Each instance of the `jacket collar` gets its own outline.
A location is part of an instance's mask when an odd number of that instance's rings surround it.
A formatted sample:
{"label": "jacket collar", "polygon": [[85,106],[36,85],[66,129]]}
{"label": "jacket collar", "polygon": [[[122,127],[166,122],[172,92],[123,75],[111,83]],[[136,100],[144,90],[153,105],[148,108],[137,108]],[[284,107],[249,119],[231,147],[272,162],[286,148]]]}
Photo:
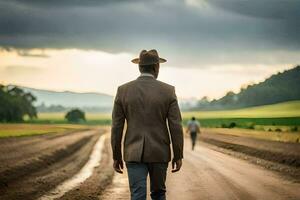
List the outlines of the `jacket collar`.
{"label": "jacket collar", "polygon": [[155,79],[153,75],[149,73],[141,73],[141,74],[137,79],[141,80],[141,79],[145,80],[149,79],[152,80],[150,79]]}
{"label": "jacket collar", "polygon": [[154,75],[150,73],[141,73],[140,77],[147,76],[149,77],[153,77],[154,79]]}

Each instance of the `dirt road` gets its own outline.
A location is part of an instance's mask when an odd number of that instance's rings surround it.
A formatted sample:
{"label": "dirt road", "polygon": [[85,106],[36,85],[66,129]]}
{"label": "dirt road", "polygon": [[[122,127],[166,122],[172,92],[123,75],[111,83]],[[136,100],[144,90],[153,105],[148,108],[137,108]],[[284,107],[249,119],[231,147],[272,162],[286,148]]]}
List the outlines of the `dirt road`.
{"label": "dirt road", "polygon": [[[300,200],[300,184],[289,181],[275,173],[267,170],[259,166],[250,163],[210,149],[203,145],[197,147],[195,151],[191,151],[188,139],[185,146],[185,157],[182,170],[175,174],[169,173],[167,181],[167,198],[173,200],[199,200],[203,199],[208,200],[231,200],[235,199],[248,200],[260,199],[264,200],[268,199],[272,200],[287,199]],[[113,199],[120,200],[129,199],[129,194],[126,175],[115,175],[112,186],[109,187],[100,199],[109,200]]]}
{"label": "dirt road", "polygon": [[[76,176],[96,158],[90,159],[99,141],[108,129],[93,130],[76,132],[67,134],[50,134],[41,136],[18,138],[9,138],[0,140],[0,200],[34,200],[42,197],[46,198],[57,194],[51,192],[60,185],[74,177],[81,178]],[[272,200],[287,199],[300,199],[300,181],[293,182],[272,171],[251,163],[217,151],[208,143],[199,143],[195,151],[191,151],[190,141],[186,138],[185,149],[185,157],[182,170],[175,174],[169,173],[167,181],[167,196],[169,200],[189,200],[214,199],[226,200],[239,199],[243,200],[254,199]],[[59,195],[58,200],[130,200],[128,182],[126,173],[122,175],[117,174],[113,177],[112,184],[109,184],[113,175],[110,142],[109,138],[105,137],[106,139],[101,148],[95,150],[102,152],[101,161],[93,170],[92,174],[77,185],[67,190],[63,188],[63,196]],[[252,144],[252,142],[239,140],[239,144],[243,146]],[[229,141],[227,137],[219,140],[231,142],[238,139],[233,138]],[[290,151],[285,148],[275,148],[285,153]],[[296,164],[293,168],[298,169]]]}

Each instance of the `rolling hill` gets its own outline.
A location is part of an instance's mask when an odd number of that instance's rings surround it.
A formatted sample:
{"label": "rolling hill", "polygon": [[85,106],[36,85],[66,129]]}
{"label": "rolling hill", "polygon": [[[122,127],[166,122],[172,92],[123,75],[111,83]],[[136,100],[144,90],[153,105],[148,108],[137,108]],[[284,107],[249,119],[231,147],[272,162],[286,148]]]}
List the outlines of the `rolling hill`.
{"label": "rolling hill", "polygon": [[112,108],[113,96],[101,93],[80,93],[67,91],[61,92],[45,90],[31,88],[19,86],[18,87],[24,90],[33,94],[37,99],[35,103],[36,106],[43,104],[48,107],[52,105],[53,107],[53,105],[69,108],[73,107],[88,108],[93,109],[91,108],[96,108],[104,110],[108,110]]}
{"label": "rolling hill", "polygon": [[268,78],[264,81],[257,84],[249,85],[245,88],[242,88],[239,93],[229,92],[223,97],[217,100],[209,101],[205,98],[200,100],[198,104],[193,110],[225,110],[243,108],[257,106],[272,104],[283,102],[296,100],[300,100],[300,66],[296,66],[295,68],[278,73]]}
{"label": "rolling hill", "polygon": [[[242,88],[239,93],[229,92],[223,97],[219,99],[210,101],[205,98],[197,102],[197,100],[186,100],[179,98],[179,103],[182,111],[197,111],[201,110],[205,111],[214,110],[228,110],[273,104],[290,101],[300,100],[300,66],[297,66],[289,70],[275,74],[268,78],[264,81],[257,84],[249,85],[245,88]],[[81,93],[66,91],[60,92],[23,87],[18,86],[22,89],[33,94],[37,99],[36,105],[39,112],[55,112],[66,111],[73,107],[78,107],[88,112],[94,112],[111,111],[113,102],[113,96],[101,93]]]}

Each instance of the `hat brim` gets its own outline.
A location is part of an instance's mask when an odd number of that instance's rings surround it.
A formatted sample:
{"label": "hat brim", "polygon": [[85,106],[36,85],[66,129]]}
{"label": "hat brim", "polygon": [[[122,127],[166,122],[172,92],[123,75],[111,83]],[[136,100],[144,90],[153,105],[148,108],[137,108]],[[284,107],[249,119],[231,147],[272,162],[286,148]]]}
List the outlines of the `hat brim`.
{"label": "hat brim", "polygon": [[[135,64],[140,64],[140,59],[138,58],[136,58],[130,61]],[[167,60],[163,58],[159,58],[159,63],[165,63]],[[143,65],[156,64],[155,62],[151,63],[143,63]]]}

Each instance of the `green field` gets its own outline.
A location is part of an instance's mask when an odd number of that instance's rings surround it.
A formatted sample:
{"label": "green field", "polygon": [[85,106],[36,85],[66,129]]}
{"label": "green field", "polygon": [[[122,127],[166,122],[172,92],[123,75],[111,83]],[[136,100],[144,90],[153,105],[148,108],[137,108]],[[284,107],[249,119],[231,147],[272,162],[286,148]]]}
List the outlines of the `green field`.
{"label": "green field", "polygon": [[249,108],[239,109],[234,110],[216,111],[204,111],[190,112],[186,112],[183,114],[184,118],[188,118],[192,116],[194,116],[199,119],[220,118],[281,118],[300,117],[300,101],[289,101],[291,102],[287,102],[269,105],[253,107]]}
{"label": "green field", "polygon": [[[227,118],[205,119],[199,119],[200,122],[203,127],[213,127],[226,128],[230,128],[231,125],[233,127],[231,128],[237,127],[250,129],[254,129],[267,130],[274,131],[278,128],[282,130],[291,131],[296,130],[294,131],[300,130],[300,117],[293,117],[289,118]],[[186,124],[189,118],[184,118],[183,123]]]}
{"label": "green field", "polygon": [[[255,107],[243,109],[223,111],[210,111],[188,112],[182,112],[183,124],[186,125],[187,121],[194,115],[201,123],[201,127],[220,128],[232,128],[255,129],[250,131],[249,134],[253,131],[265,131],[267,135],[272,135],[273,140],[275,140],[283,134],[290,132],[290,134],[298,134],[300,130],[300,101],[293,101],[271,105]],[[32,135],[59,132],[57,133],[64,133],[80,129],[85,129],[92,125],[111,125],[111,113],[86,113],[86,117],[87,121],[81,124],[69,124],[64,118],[65,113],[38,113],[38,119],[30,120],[27,119],[24,124],[0,124],[0,137],[15,136]],[[288,137],[294,140],[294,137]],[[276,138],[274,135],[276,131]]]}
{"label": "green field", "polygon": [[225,128],[234,127],[253,129],[269,131],[291,131],[296,132],[300,130],[300,101],[292,101],[270,105],[254,107],[242,109],[221,111],[210,111],[188,112],[183,113],[184,125],[188,119],[194,116],[201,121],[202,126],[207,127],[221,127]]}
{"label": "green field", "polygon": [[[235,110],[217,111],[209,111],[187,112],[183,112],[182,115],[184,124],[193,116],[200,120],[202,126],[207,127],[221,127],[226,128],[233,124],[235,128],[236,127],[244,128],[265,130],[274,131],[277,129],[283,131],[295,131],[299,130],[300,122],[300,101],[292,101],[288,102],[270,105]],[[39,119],[26,121],[29,123],[48,124],[64,124],[68,122],[64,118],[65,113],[39,113],[38,118]],[[111,125],[111,113],[86,113],[87,122],[83,123],[89,125]]]}
{"label": "green field", "polygon": [[81,130],[88,129],[89,127],[85,125],[80,125],[66,124],[62,125],[42,124],[0,124],[0,138],[3,137],[10,137],[15,136],[13,137],[20,136],[27,136],[44,134],[59,133],[65,133],[72,132],[77,130]]}

